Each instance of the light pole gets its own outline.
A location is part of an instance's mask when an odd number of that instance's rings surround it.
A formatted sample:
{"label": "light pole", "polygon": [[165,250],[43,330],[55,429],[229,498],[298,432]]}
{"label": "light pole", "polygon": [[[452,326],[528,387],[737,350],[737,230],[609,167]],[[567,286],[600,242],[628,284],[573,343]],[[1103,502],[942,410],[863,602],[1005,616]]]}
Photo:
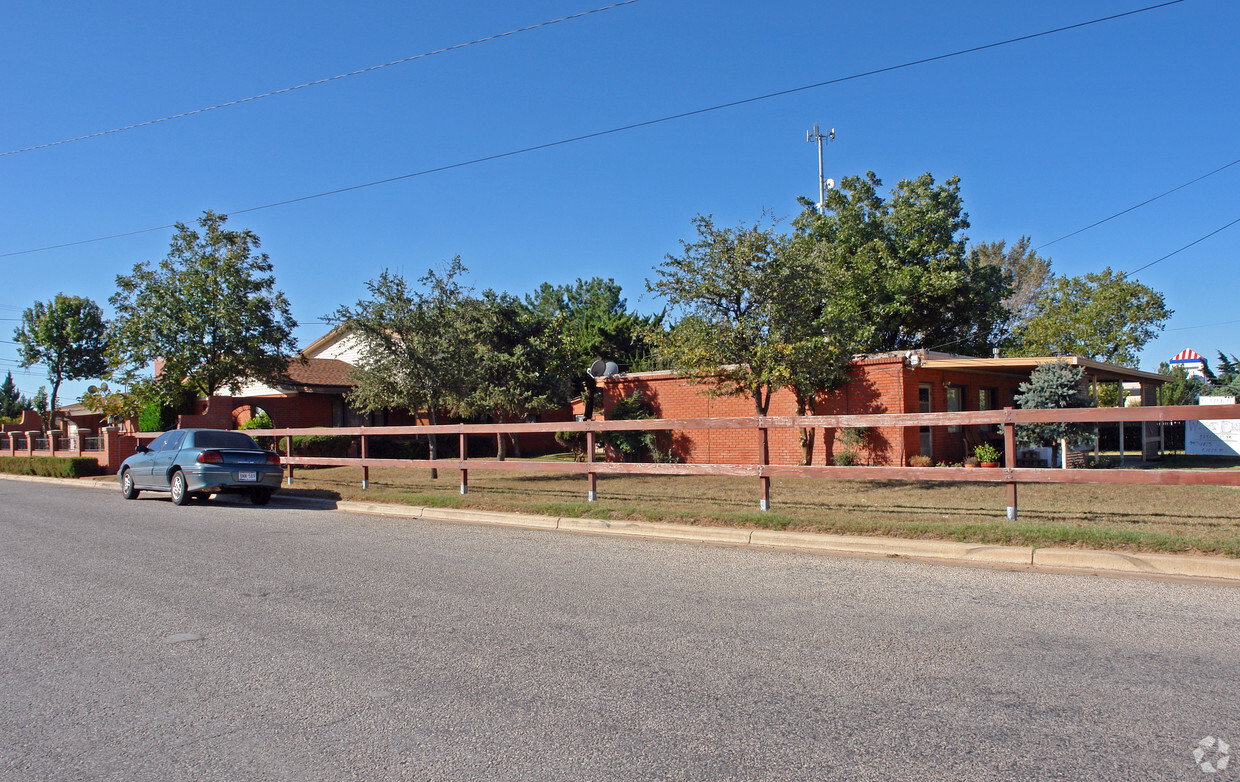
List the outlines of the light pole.
{"label": "light pole", "polygon": [[815,122],[812,131],[807,131],[807,142],[817,142],[820,194],[817,206],[820,214],[825,214],[825,192],[829,185],[833,187],[833,182],[824,178],[823,163],[823,141],[833,141],[835,137],[835,131],[833,127],[825,136],[820,132],[819,125]]}

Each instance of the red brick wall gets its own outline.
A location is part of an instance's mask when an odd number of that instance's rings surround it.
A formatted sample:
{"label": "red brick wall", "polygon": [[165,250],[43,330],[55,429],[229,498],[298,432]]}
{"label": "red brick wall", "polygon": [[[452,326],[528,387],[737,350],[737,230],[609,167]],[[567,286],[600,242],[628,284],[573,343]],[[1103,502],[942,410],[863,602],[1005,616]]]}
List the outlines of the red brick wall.
{"label": "red brick wall", "polygon": [[[1024,377],[907,368],[901,357],[869,359],[852,364],[849,371],[850,380],[844,387],[817,400],[810,414],[833,415],[919,412],[918,383],[930,383],[932,412],[947,411],[946,383],[963,387],[963,410],[978,410],[978,390],[983,387],[996,389],[995,407],[1013,406],[1013,394]],[[746,417],[756,415],[752,398],[710,396],[707,385],[689,383],[685,377],[668,373],[644,373],[601,381],[604,414],[609,414],[616,401],[640,389],[660,418]],[[758,434],[750,430],[693,430],[673,432],[665,437],[660,447],[670,447],[685,462],[735,464],[756,462],[758,455]],[[908,458],[920,452],[919,427],[871,427],[866,450],[860,454],[864,463],[878,465],[907,465]],[[769,459],[772,464],[799,464],[802,456],[797,430],[782,429],[769,432]],[[933,460],[959,462],[965,458],[964,431],[950,432],[946,426],[931,429]],[[831,464],[833,456],[844,449],[834,431],[816,431],[812,464]],[[773,393],[768,416],[796,415],[795,397],[785,389]]]}
{"label": "red brick wall", "polygon": [[[756,415],[753,399],[746,397],[711,396],[708,392],[710,385],[692,384],[682,376],[666,373],[645,373],[635,377],[620,377],[600,382],[603,393],[603,412],[608,415],[618,399],[640,389],[660,418],[744,417]],[[901,400],[904,393],[903,361],[900,357],[859,361],[848,370],[851,380],[841,389],[818,400],[810,413],[823,415],[903,412]],[[735,464],[756,462],[758,455],[758,434],[751,430],[688,430],[673,432],[661,443],[686,462]],[[904,447],[903,430],[897,426],[871,429],[867,452],[860,455],[869,464],[899,463]],[[791,428],[769,431],[768,447],[770,464],[799,464],[801,460],[799,433]],[[813,464],[829,464],[833,454],[843,449],[833,432],[816,432],[813,455]],[[768,416],[796,415],[796,400],[790,390],[782,389],[772,394]]]}

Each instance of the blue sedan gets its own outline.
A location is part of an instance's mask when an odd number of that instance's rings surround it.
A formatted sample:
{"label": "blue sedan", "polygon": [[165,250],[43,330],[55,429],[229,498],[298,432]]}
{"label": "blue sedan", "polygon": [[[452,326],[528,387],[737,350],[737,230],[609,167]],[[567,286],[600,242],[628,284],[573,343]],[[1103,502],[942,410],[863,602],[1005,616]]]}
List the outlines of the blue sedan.
{"label": "blue sedan", "polygon": [[122,462],[118,477],[124,499],[135,499],[143,489],[169,493],[174,504],[184,505],[195,499],[205,499],[211,494],[224,492],[248,494],[255,505],[265,505],[282,480],[282,470],[278,454],[263,449],[249,436],[239,431],[187,429],[170,431],[161,435],[148,446],[139,445],[137,453]]}

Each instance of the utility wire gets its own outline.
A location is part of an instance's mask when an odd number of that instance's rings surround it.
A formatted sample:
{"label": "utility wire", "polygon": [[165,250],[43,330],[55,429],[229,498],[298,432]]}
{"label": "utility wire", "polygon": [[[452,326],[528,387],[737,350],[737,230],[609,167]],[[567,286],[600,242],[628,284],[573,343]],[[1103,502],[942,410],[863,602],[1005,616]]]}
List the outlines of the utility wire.
{"label": "utility wire", "polygon": [[1174,251],[1129,272],[1125,272],[1124,275],[1129,277],[1175,255],[1240,222],[1240,217],[1225,225],[1185,245]]}
{"label": "utility wire", "polygon": [[638,2],[638,0],[623,0],[614,4],[511,30],[463,43],[453,45],[380,64],[252,96],[98,132],[8,151],[0,153],[0,157],[32,151],[90,139],[196,115],[223,108],[234,106],[307,88],[460,49],[598,13]]}
{"label": "utility wire", "polygon": [[1203,175],[1175,187],[1140,203],[1123,210],[1103,219],[1059,237],[1034,248],[1035,252],[1063,240],[1100,225],[1149,204],[1186,187],[1238,164],[1240,164],[1240,159],[1237,159]]}
{"label": "utility wire", "polygon": [[[1187,0],[1168,0],[1161,3],[1065,26],[894,65],[738,100],[548,142],[364,183],[251,207],[223,212],[229,215],[248,213],[354,191],[566,145],[776,98],[957,57],[1103,23],[1178,4]],[[169,229],[176,225],[160,226],[26,250],[0,253],[0,258],[28,254]]]}
{"label": "utility wire", "polygon": [[1210,328],[1225,325],[1240,323],[1240,320],[1233,320],[1229,321],[1208,324],[1204,324],[1195,326],[1181,327],[1166,329],[1166,331],[1170,331],[1191,330],[1205,328]]}

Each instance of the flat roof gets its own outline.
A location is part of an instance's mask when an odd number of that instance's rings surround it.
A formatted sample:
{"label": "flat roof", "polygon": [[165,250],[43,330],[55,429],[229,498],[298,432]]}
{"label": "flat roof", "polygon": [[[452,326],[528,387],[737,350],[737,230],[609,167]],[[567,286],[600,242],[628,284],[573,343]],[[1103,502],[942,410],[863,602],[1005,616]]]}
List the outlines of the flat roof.
{"label": "flat roof", "polygon": [[1170,379],[1166,376],[1076,356],[1021,357],[1005,358],[975,358],[928,353],[921,363],[921,368],[970,372],[1006,372],[1016,375],[1027,375],[1041,364],[1063,361],[1070,365],[1083,367],[1087,375],[1100,381],[1125,382],[1165,383]]}

